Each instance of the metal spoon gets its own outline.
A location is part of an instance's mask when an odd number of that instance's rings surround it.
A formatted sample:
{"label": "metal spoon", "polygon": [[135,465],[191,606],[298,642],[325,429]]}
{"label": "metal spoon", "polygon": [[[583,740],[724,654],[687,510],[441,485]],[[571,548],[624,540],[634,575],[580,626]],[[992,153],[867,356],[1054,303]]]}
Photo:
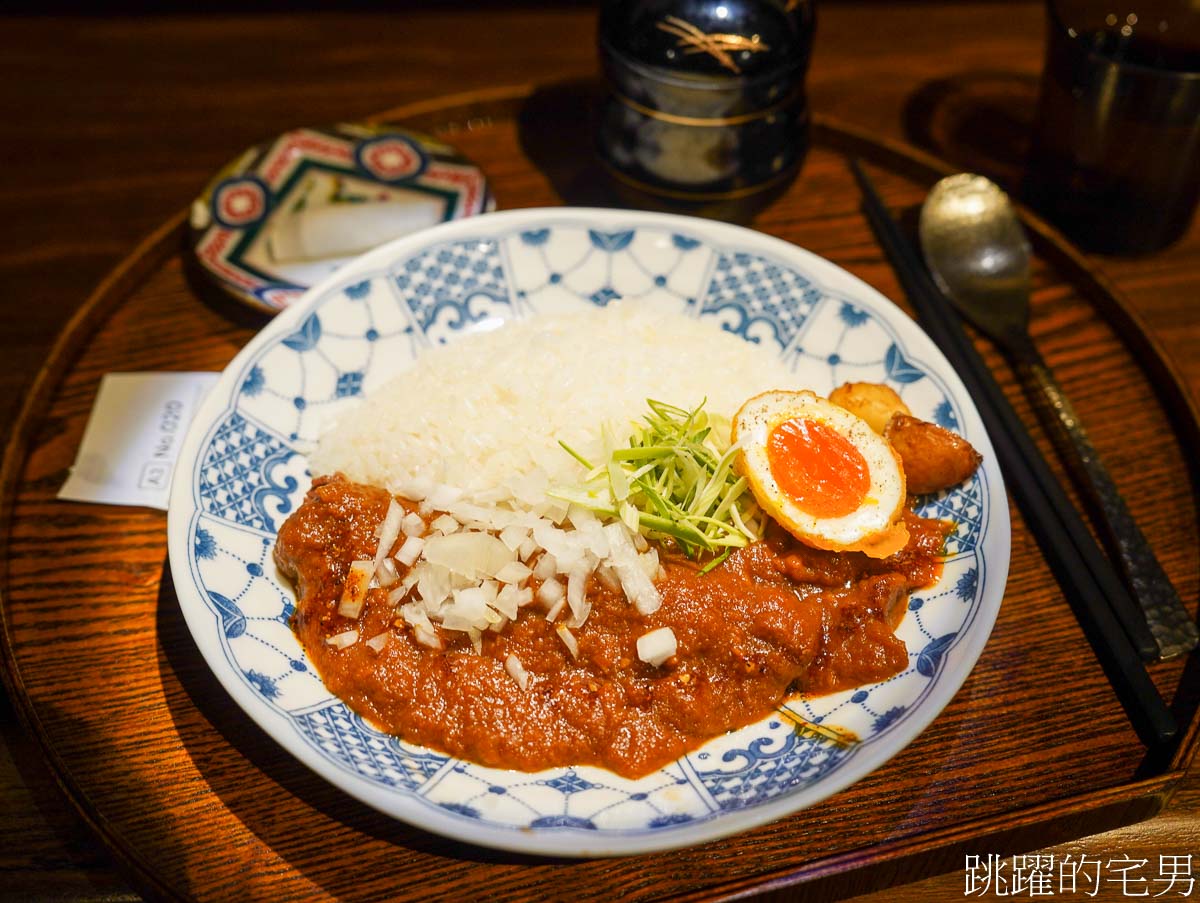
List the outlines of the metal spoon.
{"label": "metal spoon", "polygon": [[1111,555],[1120,563],[1135,598],[1139,601],[1164,660],[1192,650],[1200,638],[1197,628],[1129,512],[1060,385],[1034,345],[1028,330],[1030,307],[1030,246],[1007,195],[987,178],[967,173],[942,178],[931,190],[922,207],[919,225],[921,247],[933,278],[960,311],[979,330],[992,339],[1010,361],[1086,500]]}

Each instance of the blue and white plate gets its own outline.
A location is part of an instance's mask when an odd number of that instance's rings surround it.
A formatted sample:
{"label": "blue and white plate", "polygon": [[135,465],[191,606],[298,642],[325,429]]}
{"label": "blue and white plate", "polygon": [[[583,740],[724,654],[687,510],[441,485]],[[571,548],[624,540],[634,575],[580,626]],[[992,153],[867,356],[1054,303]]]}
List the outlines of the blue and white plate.
{"label": "blue and white plate", "polygon": [[[191,425],[174,480],[169,517],[170,562],[181,607],[197,644],[219,681],[248,715],[300,760],[353,797],[411,824],[471,843],[536,854],[586,856],[637,853],[696,844],[761,824],[812,805],[860,779],[898,753],[938,715],[966,678],[988,639],[1004,590],[1010,553],[1009,510],[994,454],[977,412],[958,378],[930,340],[893,304],[855,277],[807,251],[747,229],[697,219],[639,212],[563,208],[505,212],[449,223],[388,244],[343,267],[270,323],[231,363]],[[325,689],[289,628],[295,595],[273,566],[271,552],[278,525],[299,505],[310,482],[305,456],[326,423],[350,400],[383,384],[426,350],[502,321],[609,303],[617,298],[708,319],[787,362],[799,386],[824,394],[845,380],[885,382],[897,390],[915,414],[961,432],[984,456],[984,465],[964,486],[921,501],[920,512],[956,521],[940,583],[914,595],[898,632],[910,651],[908,668],[888,681],[814,699],[797,698],[756,724],[721,737],[647,777],[631,781],[594,767],[556,768],[533,774],[482,767],[380,734]],[[861,741],[841,746],[796,724],[812,723],[851,732]]]}

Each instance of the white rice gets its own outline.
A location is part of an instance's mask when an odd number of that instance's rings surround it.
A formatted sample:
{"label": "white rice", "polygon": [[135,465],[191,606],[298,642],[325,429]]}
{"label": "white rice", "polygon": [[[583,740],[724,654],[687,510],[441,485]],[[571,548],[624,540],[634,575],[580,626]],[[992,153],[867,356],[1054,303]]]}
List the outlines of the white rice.
{"label": "white rice", "polygon": [[492,332],[473,335],[423,354],[410,368],[338,420],[322,437],[309,462],[314,475],[341,471],[352,480],[382,486],[403,495],[415,477],[463,489],[469,496],[510,486],[515,477],[537,471],[553,484],[577,480],[582,469],[558,444],[560,439],[583,453],[595,449],[600,424],[609,422],[619,440],[623,426],[643,416],[647,397],[690,409],[706,399],[705,410],[731,417],[746,399],[762,391],[793,386],[795,378],[774,353],[725,332],[717,323],[615,303],[607,307],[510,323]]}

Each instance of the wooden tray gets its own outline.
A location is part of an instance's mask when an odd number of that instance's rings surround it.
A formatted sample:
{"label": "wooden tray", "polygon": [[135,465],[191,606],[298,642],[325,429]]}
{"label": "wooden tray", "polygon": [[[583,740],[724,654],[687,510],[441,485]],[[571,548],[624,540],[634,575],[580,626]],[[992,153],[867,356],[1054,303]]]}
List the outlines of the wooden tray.
{"label": "wooden tray", "polygon": [[[1152,816],[1164,805],[1194,755],[1200,683],[1196,657],[1152,666],[1153,676],[1186,730],[1176,748],[1152,756],[1139,744],[1025,526],[1015,509],[1012,566],[1004,607],[981,661],[952,704],[916,742],[876,773],[819,806],[734,838],[672,853],[612,860],[553,862],[474,848],[394,822],[332,788],[287,755],[230,701],[202,662],[178,609],[165,556],[165,515],[150,510],[60,503],[54,497],[72,462],[102,373],[119,370],[221,369],[264,320],[208,288],[184,262],[182,213],[146,240],[88,299],[56,343],[14,427],[2,470],[4,675],[15,704],[70,800],[146,893],[208,900],[299,897],[460,899],[568,896],[574,899],[724,898],[806,882],[813,899],[843,897],[888,885],[897,872],[911,878],[962,867],[964,852],[1004,854],[1039,847]],[[1192,604],[1199,593],[1197,501],[1188,467],[1200,448],[1196,411],[1150,339],[1119,299],[1051,229],[1028,217],[1038,247],[1034,331],[1182,596]],[[581,84],[502,89],[392,110],[379,117],[443,135],[485,168],[502,208],[604,201],[589,150]],[[863,217],[845,153],[867,160],[892,208],[912,208],[945,167],[930,158],[820,117],[801,177],[755,217],[755,227],[820,253],[904,303]],[[987,351],[1023,416],[1033,420],[1002,364]]]}

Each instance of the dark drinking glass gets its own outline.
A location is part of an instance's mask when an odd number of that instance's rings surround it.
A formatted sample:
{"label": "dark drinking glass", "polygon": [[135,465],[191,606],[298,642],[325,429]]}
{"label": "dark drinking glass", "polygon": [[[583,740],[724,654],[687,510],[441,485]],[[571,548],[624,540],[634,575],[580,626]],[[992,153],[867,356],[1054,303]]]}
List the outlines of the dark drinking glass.
{"label": "dark drinking glass", "polygon": [[1147,2],[1124,0],[1127,5],[1049,0],[1048,7],[1048,45],[1039,106],[1023,188],[1024,198],[1085,249],[1102,253],[1133,254],[1160,249],[1179,237],[1187,229],[1200,192],[1200,8],[1186,0]]}

